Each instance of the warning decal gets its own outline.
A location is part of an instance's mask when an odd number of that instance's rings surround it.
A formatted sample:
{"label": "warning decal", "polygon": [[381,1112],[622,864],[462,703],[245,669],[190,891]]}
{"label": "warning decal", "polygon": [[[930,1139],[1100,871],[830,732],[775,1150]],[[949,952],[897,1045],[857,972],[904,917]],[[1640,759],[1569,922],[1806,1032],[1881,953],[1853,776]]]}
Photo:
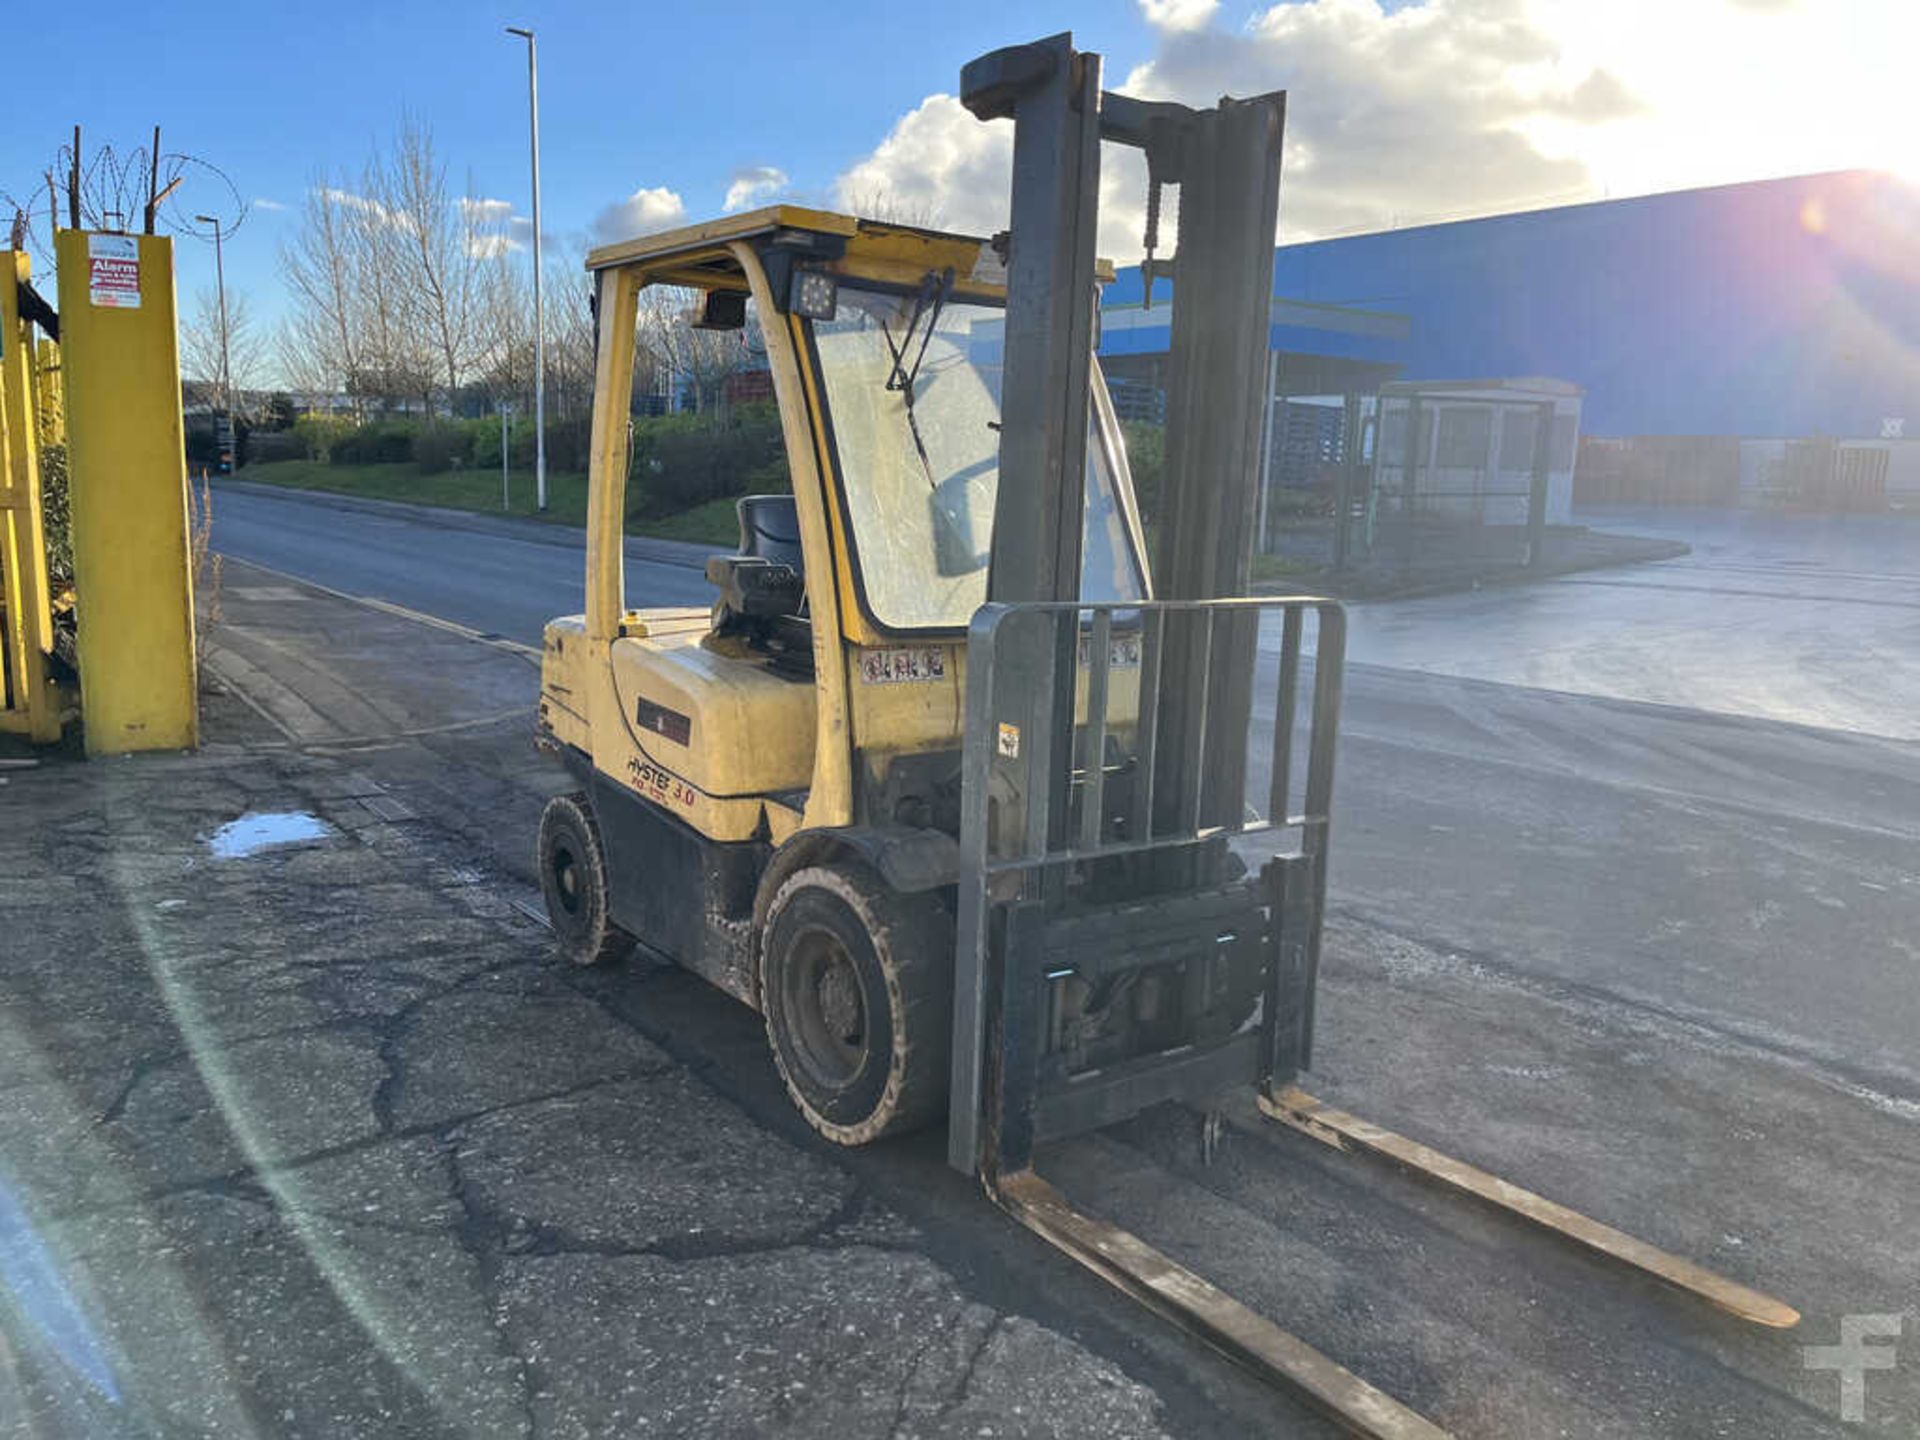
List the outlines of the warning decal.
{"label": "warning decal", "polygon": [[863,650],[860,659],[861,682],[869,685],[942,681],[948,676],[947,652],[939,647]]}
{"label": "warning decal", "polygon": [[89,299],[93,306],[111,308],[140,308],[140,264],[137,240],[133,236],[94,234],[88,237],[89,261]]}

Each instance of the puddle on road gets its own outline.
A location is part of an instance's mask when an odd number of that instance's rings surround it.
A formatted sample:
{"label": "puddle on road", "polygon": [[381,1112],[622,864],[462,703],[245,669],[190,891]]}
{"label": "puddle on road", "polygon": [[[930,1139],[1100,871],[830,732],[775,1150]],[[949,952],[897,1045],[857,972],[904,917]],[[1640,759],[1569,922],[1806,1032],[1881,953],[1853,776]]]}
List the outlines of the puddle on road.
{"label": "puddle on road", "polygon": [[323,840],[335,833],[325,822],[308,812],[254,812],[242,816],[220,827],[206,842],[215,859],[245,858],[266,849]]}

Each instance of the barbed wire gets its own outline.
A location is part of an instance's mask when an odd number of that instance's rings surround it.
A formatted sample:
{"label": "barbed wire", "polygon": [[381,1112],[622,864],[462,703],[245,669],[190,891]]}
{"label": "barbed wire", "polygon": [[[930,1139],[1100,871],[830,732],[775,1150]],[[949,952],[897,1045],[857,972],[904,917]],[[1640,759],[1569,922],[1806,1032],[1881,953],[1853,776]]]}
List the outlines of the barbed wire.
{"label": "barbed wire", "polygon": [[[217,224],[220,240],[229,239],[243,224],[251,210],[232,178],[215,163],[188,152],[161,152],[156,163],[150,146],[138,146],[124,152],[106,142],[87,152],[83,138],[77,192],[80,228],[143,231],[149,196],[162,195],[154,217],[154,233],[183,235],[211,244]],[[0,224],[7,225],[10,247],[26,249],[48,274],[55,269],[54,232],[73,222],[75,149],[70,140],[57,147],[52,164],[25,193],[0,187]],[[201,224],[198,215],[211,215],[215,225]]]}

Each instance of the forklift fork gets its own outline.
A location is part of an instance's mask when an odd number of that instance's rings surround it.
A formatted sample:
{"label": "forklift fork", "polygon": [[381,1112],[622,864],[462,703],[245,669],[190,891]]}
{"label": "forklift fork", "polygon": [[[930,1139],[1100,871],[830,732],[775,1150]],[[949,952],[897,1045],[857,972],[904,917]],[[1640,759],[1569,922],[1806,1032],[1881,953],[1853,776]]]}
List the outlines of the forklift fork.
{"label": "forklift fork", "polygon": [[1341,1151],[1357,1150],[1388,1159],[1421,1178],[1475,1198],[1593,1252],[1634,1268],[1744,1320],[1772,1328],[1792,1328],[1801,1317],[1791,1306],[1462,1161],[1325,1104],[1293,1085],[1257,1096],[1263,1114]]}

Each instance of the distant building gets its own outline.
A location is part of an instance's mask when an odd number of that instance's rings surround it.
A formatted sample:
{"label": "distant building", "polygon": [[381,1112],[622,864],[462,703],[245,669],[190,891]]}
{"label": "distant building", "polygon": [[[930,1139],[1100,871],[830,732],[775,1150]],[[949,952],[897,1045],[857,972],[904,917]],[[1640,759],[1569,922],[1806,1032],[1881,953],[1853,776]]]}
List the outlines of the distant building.
{"label": "distant building", "polygon": [[[1856,480],[1815,483],[1820,494],[1920,496],[1920,188],[1879,172],[1846,171],[1644,196],[1282,246],[1275,253],[1272,331],[1276,413],[1289,401],[1376,395],[1386,380],[1435,381],[1461,376],[1551,376],[1581,390],[1584,433],[1627,443],[1603,458],[1615,498],[1724,500],[1770,494],[1817,470],[1827,454]],[[1153,310],[1142,310],[1139,270],[1125,268],[1104,296],[1102,356],[1130,413],[1154,419],[1156,382],[1168,346],[1170,306],[1163,281]],[[1270,428],[1277,447],[1289,454],[1296,422],[1289,407]]]}

